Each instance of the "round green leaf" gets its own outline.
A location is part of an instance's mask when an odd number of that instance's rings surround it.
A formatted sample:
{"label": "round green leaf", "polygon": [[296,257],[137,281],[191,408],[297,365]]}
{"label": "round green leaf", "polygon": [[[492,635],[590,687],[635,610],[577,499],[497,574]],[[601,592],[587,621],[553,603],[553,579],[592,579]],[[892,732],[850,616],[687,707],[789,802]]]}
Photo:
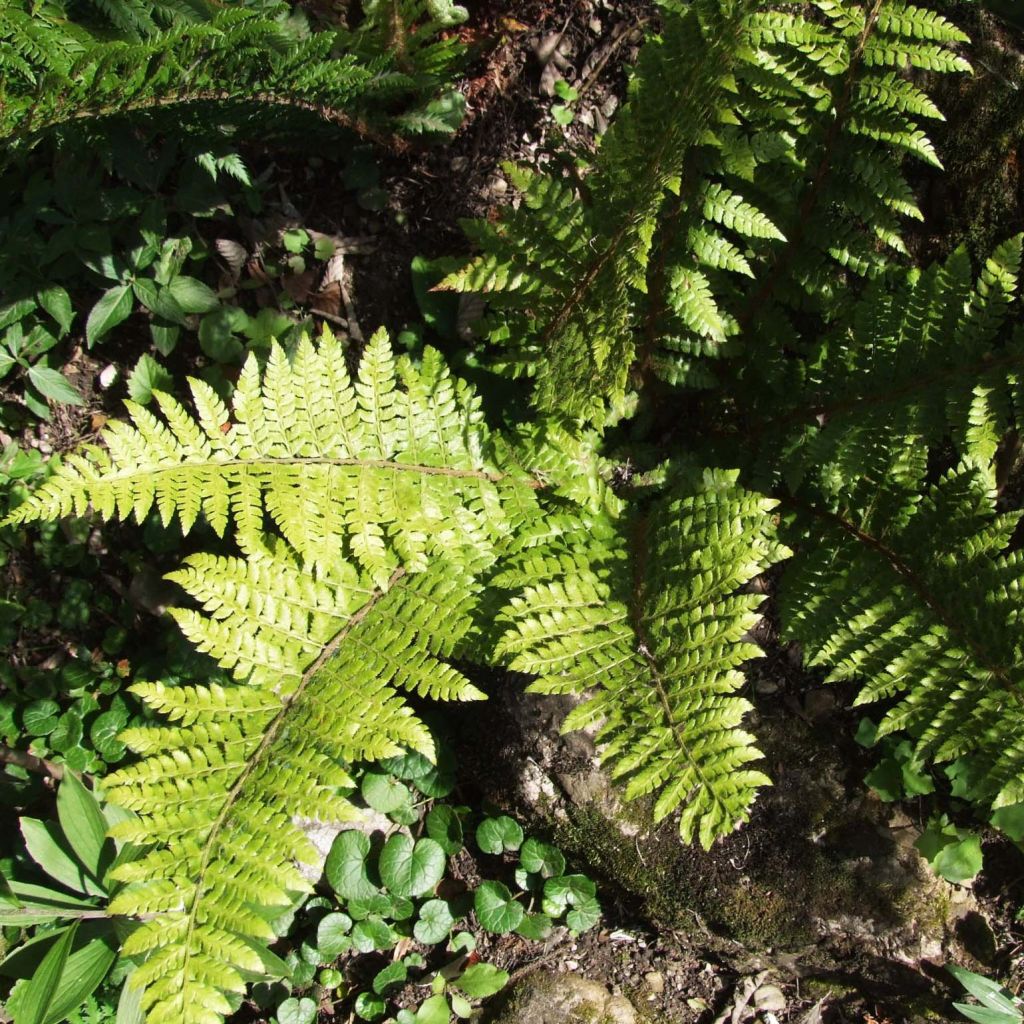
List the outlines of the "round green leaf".
{"label": "round green leaf", "polygon": [[432,808],[426,819],[426,829],[428,836],[437,842],[448,855],[453,855],[461,850],[464,840],[464,834],[461,820],[455,809],[448,805],[439,805]]}
{"label": "round green leaf", "polygon": [[359,952],[368,953],[377,950],[383,950],[391,948],[396,943],[396,937],[388,924],[380,918],[374,917],[356,923],[352,932],[352,943]]}
{"label": "round green leaf", "polygon": [[504,852],[518,850],[523,841],[523,830],[515,820],[507,816],[503,815],[498,817],[485,819],[478,827],[476,831],[476,843],[483,852],[491,854],[500,854]]}
{"label": "round green leaf", "polygon": [[435,899],[424,903],[419,912],[419,917],[415,925],[413,934],[417,941],[427,945],[431,945],[445,941],[454,923],[454,919],[446,901]]}
{"label": "round green leaf", "polygon": [[375,1020],[384,1014],[386,1007],[385,1001],[378,995],[374,993],[362,992],[356,998],[354,1005],[356,1015],[365,1020]]}
{"label": "round green leaf", "polygon": [[552,921],[547,915],[539,913],[527,914],[514,931],[524,938],[534,941],[544,940],[550,935],[552,928]]}
{"label": "round green leaf", "polygon": [[960,884],[974,879],[981,870],[983,861],[980,836],[976,834],[968,834],[965,838],[948,844],[940,850],[933,862],[933,866],[937,873],[948,881]]}
{"label": "round green leaf", "polygon": [[317,929],[317,946],[321,954],[327,958],[333,958],[347,951],[351,946],[351,940],[348,933],[352,927],[352,919],[346,914],[338,912],[327,914],[319,923]]}
{"label": "round green leaf", "polygon": [[329,883],[337,894],[345,899],[368,899],[377,894],[377,889],[369,880],[367,873],[367,859],[371,846],[369,837],[357,830],[348,830],[340,832],[334,842],[325,864],[325,874]]}
{"label": "round green leaf", "polygon": [[566,917],[566,923],[573,933],[578,934],[585,932],[597,924],[601,916],[600,906],[596,898],[580,899]]}
{"label": "round green leaf", "polygon": [[457,993],[451,992],[451,1006],[452,1012],[461,1019],[469,1019],[472,1015],[473,1011],[471,1005],[467,999]]}
{"label": "round green leaf", "polygon": [[316,1004],[312,999],[291,997],[282,1002],[277,1009],[276,1014],[279,1024],[314,1024],[317,1014]]}
{"label": "round green leaf", "polygon": [[520,852],[520,863],[527,872],[541,874],[544,878],[548,878],[562,875],[565,869],[565,858],[558,848],[531,837],[525,841]]}
{"label": "round green leaf", "polygon": [[449,1024],[450,1014],[448,1002],[445,996],[441,994],[436,994],[431,996],[422,1003],[416,1013],[417,1024]]}
{"label": "round green leaf", "polygon": [[486,963],[477,963],[468,968],[452,983],[472,998],[484,998],[498,992],[507,984],[509,977],[508,973]]}
{"label": "round green leaf", "polygon": [[363,777],[361,784],[361,793],[363,798],[370,807],[384,814],[388,814],[404,806],[411,804],[412,798],[408,787],[399,782],[391,776],[372,772],[367,772]]}
{"label": "round green leaf", "polygon": [[544,890],[544,900],[556,903],[577,905],[582,902],[596,897],[596,885],[592,880],[581,874],[571,874],[548,879],[545,883]]}
{"label": "round green leaf", "polygon": [[410,837],[396,834],[389,839],[381,852],[379,863],[380,874],[384,885],[393,893],[404,896],[420,896],[432,891],[444,875],[446,860],[444,850],[435,840],[427,838],[414,842]]}
{"label": "round green leaf", "polygon": [[26,733],[31,736],[46,736],[58,725],[60,706],[53,700],[36,700],[29,704],[23,712],[23,726]]}
{"label": "round green leaf", "polygon": [[476,890],[474,898],[474,908],[481,925],[487,930],[497,934],[505,934],[517,928],[523,920],[524,914],[523,908],[512,896],[509,890],[502,883],[494,881],[486,881]]}

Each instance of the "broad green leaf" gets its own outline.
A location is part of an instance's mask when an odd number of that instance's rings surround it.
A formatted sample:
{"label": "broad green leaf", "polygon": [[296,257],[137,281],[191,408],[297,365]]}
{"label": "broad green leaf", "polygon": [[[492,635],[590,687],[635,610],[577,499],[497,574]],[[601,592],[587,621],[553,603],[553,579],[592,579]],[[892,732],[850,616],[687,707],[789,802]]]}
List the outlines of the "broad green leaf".
{"label": "broad green leaf", "polygon": [[361,784],[361,795],[370,807],[384,814],[388,814],[412,802],[410,790],[391,776],[374,772],[367,772],[363,777]]}
{"label": "broad green leaf", "polygon": [[437,805],[431,809],[426,818],[426,829],[428,836],[437,842],[447,855],[453,855],[461,850],[464,842],[464,837],[461,819],[456,809],[448,805]]}
{"label": "broad green leaf", "polygon": [[999,1011],[1011,1015],[1019,1015],[1024,1006],[1024,1002],[1018,999],[997,983],[983,976],[954,964],[949,964],[946,968],[968,992],[990,1009]]}
{"label": "broad green leaf", "polygon": [[417,1024],[449,1024],[450,1015],[448,1002],[445,996],[441,994],[435,994],[426,999],[420,1006],[416,1013]]}
{"label": "broad green leaf", "polygon": [[59,1024],[81,1005],[83,1001],[97,989],[107,975],[117,956],[118,946],[115,937],[111,934],[105,937],[94,939],[81,948],[76,950],[68,957],[60,978],[59,984],[43,1024]]}
{"label": "broad green leaf", "polygon": [[356,923],[352,932],[352,941],[354,946],[359,952],[367,953],[377,950],[384,950],[393,947],[397,939],[389,925],[379,917],[372,917]]}
{"label": "broad green leaf", "polygon": [[144,1024],[145,1016],[141,1003],[143,992],[143,988],[129,985],[130,974],[122,986],[117,1008],[117,1013],[115,1024]]}
{"label": "broad green leaf", "polygon": [[390,989],[402,983],[406,980],[408,973],[406,965],[401,961],[397,961],[390,964],[375,975],[372,983],[373,991],[379,995],[383,995]]}
{"label": "broad green leaf", "polygon": [[544,912],[557,917],[568,905],[579,905],[596,898],[596,884],[584,875],[574,874],[547,879],[544,888]]}
{"label": "broad green leaf", "polygon": [[14,1013],[14,1024],[46,1024],[48,1014],[56,996],[63,972],[67,963],[79,922],[75,922],[66,929],[44,958],[38,969],[20,994],[17,1009]]}
{"label": "broad green leaf", "polygon": [[172,279],[167,286],[170,293],[186,313],[197,314],[208,313],[218,308],[220,304],[215,293],[206,285],[194,278],[181,275]]}
{"label": "broad green leaf", "polygon": [[75,315],[69,294],[62,286],[54,284],[38,292],[36,297],[39,304],[54,320],[60,328],[62,336],[69,331]]}
{"label": "broad green leaf", "polygon": [[127,385],[130,398],[140,405],[147,405],[152,399],[154,391],[169,392],[173,385],[173,377],[159,362],[146,352],[139,359],[128,378]]}
{"label": "broad green leaf", "polygon": [[391,892],[404,896],[420,896],[432,891],[444,875],[446,860],[444,849],[430,837],[416,841],[404,835],[396,834],[388,839],[380,855],[379,868],[382,882]]}
{"label": "broad green leaf", "polygon": [[386,1004],[379,994],[369,992],[362,992],[355,998],[354,1007],[356,1015],[363,1020],[374,1020],[384,1015]]}
{"label": "broad green leaf", "polygon": [[44,699],[34,701],[27,706],[23,712],[22,720],[25,731],[29,736],[46,736],[56,727],[59,717],[60,707],[55,701]]}
{"label": "broad green leaf", "polygon": [[351,940],[349,934],[353,921],[347,914],[337,912],[328,914],[320,920],[317,929],[317,946],[322,955],[327,958],[333,958],[347,951],[351,946]]}
{"label": "broad green leaf", "polygon": [[439,943],[446,939],[454,923],[454,919],[447,902],[438,898],[424,903],[419,912],[419,916],[414,927],[414,936],[418,942],[428,945]]}
{"label": "broad green leaf", "polygon": [[525,841],[520,852],[520,863],[527,872],[541,874],[544,878],[548,878],[562,875],[565,869],[565,859],[559,848],[531,837]]}
{"label": "broad green leaf", "polygon": [[50,878],[76,892],[94,895],[104,895],[104,890],[99,881],[85,866],[66,843],[65,838],[54,824],[24,817],[20,819],[21,830],[30,856],[46,873]]}
{"label": "broad green leaf", "polygon": [[59,785],[57,797],[57,811],[62,830],[72,848],[85,866],[94,876],[102,881],[105,872],[114,854],[113,843],[106,840],[107,825],[97,799],[73,772],[67,771]]}
{"label": "broad green leaf", "polygon": [[306,997],[301,998],[291,997],[282,1002],[278,1007],[276,1014],[279,1024],[314,1024],[317,1017],[317,1009],[316,1004],[313,1000]]}
{"label": "broad green leaf", "polygon": [[572,932],[580,934],[588,930],[599,922],[601,915],[600,906],[596,898],[578,900],[566,916],[566,923]]}
{"label": "broad green leaf", "polygon": [[964,838],[948,844],[941,849],[931,864],[937,873],[948,881],[959,884],[967,882],[975,878],[982,869],[983,861],[980,835],[970,834]]}
{"label": "broad green leaf", "polygon": [[60,371],[36,364],[29,368],[28,377],[33,386],[45,397],[57,402],[80,406],[84,405],[84,399],[80,393]]}
{"label": "broad green leaf", "polygon": [[488,881],[481,884],[477,889],[474,896],[474,909],[482,927],[491,932],[498,934],[505,934],[514,930],[520,925],[524,916],[524,909],[513,897],[510,891],[502,883],[495,881]]}
{"label": "broad green leaf", "polygon": [[523,841],[524,834],[520,825],[510,817],[504,815],[485,819],[478,827],[476,831],[476,843],[483,852],[491,854],[500,854],[506,851],[513,851],[518,850]]}
{"label": "broad green leaf", "polygon": [[544,940],[550,935],[552,928],[552,921],[547,915],[540,913],[526,915],[516,929],[516,933],[529,940],[536,941]]}
{"label": "broad green leaf", "polygon": [[468,968],[452,983],[472,998],[485,998],[501,990],[507,984],[509,977],[507,972],[486,963],[477,963]]}
{"label": "broad green leaf", "polygon": [[472,1007],[468,1000],[464,997],[453,991],[450,995],[452,1012],[461,1019],[469,1019],[473,1013]]}
{"label": "broad green leaf", "polygon": [[107,290],[92,308],[86,321],[86,340],[90,348],[98,341],[129,316],[133,305],[133,294],[131,286],[127,284],[119,284]]}
{"label": "broad green leaf", "polygon": [[337,894],[345,899],[368,899],[377,894],[378,890],[370,881],[367,874],[367,859],[371,846],[370,838],[358,830],[347,830],[339,833],[334,842],[325,863],[325,874],[329,883]]}
{"label": "broad green leaf", "polygon": [[1002,831],[1015,842],[1021,842],[1024,838],[1024,803],[1018,803],[1002,807],[995,811],[990,820],[993,825]]}

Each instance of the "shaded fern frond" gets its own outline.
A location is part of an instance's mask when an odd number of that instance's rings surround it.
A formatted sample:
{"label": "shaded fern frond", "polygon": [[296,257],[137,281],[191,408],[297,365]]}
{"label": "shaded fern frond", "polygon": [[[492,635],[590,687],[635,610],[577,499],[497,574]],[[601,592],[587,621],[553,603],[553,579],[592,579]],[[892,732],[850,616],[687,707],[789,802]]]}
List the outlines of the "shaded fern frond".
{"label": "shaded fern frond", "polygon": [[507,624],[496,651],[513,669],[537,675],[532,691],[586,695],[564,722],[565,731],[600,723],[597,740],[613,777],[625,780],[627,799],[657,793],[654,812],[659,820],[682,806],[681,833],[688,840],[697,835],[705,846],[746,819],[758,788],[769,783],[764,773],[748,766],[760,757],[752,736],[739,726],[750,705],[736,694],[744,679],[737,666],[761,652],[745,638],[757,621],[761,595],[738,592],[755,576],[788,553],[774,538],[771,500],[737,487],[734,474],[708,472],[702,485],[659,500],[648,518],[614,523],[586,518],[557,520],[546,538],[521,544],[519,553],[507,560],[495,584],[519,590],[502,612]]}
{"label": "shaded fern frond", "polygon": [[976,765],[985,797],[996,806],[1024,800],[1024,648],[1019,627],[1024,560],[1007,546],[1021,513],[999,514],[984,471],[967,464],[945,475],[919,499],[917,488],[901,490],[897,484],[863,489],[856,504],[833,511],[804,507],[799,515],[802,548],[784,582],[781,607],[786,630],[802,642],[812,664],[831,666],[831,680],[854,679],[863,683],[857,704],[896,700],[881,722],[880,735],[905,729],[915,741],[918,754],[942,762],[966,755]]}
{"label": "shaded fern frond", "polygon": [[796,488],[811,473],[819,494],[849,493],[879,457],[888,462],[950,438],[960,456],[971,460],[994,480],[993,457],[1020,413],[1024,372],[1024,338],[1019,327],[1005,338],[1007,322],[1016,300],[1023,239],[1019,235],[995,249],[972,288],[970,258],[960,249],[942,264],[910,275],[903,285],[869,288],[847,323],[823,341],[810,361],[812,374],[796,401],[818,423],[789,432],[782,467],[791,486]]}

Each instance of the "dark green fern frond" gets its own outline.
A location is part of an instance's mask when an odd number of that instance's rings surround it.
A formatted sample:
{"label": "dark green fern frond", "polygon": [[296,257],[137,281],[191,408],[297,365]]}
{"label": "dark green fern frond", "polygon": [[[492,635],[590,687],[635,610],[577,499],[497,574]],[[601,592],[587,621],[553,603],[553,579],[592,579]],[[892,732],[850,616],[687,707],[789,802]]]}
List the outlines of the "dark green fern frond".
{"label": "dark green fern frond", "polygon": [[941,762],[967,755],[977,767],[987,799],[997,806],[1024,801],[1024,650],[1021,639],[1019,597],[1024,579],[1024,560],[1007,546],[1021,513],[999,514],[985,472],[966,464],[944,476],[919,499],[917,488],[900,490],[898,484],[862,488],[855,503],[833,511],[806,506],[800,508],[801,550],[785,579],[781,607],[785,629],[802,643],[811,664],[830,666],[832,680],[854,679],[863,683],[857,704],[896,700],[881,722],[880,734],[904,730],[913,737],[919,754]]}
{"label": "dark green fern frond", "polygon": [[1022,241],[1021,235],[1001,245],[990,257],[972,288],[970,259],[959,249],[943,264],[909,275],[904,285],[869,287],[846,323],[825,338],[809,361],[810,375],[803,388],[791,395],[795,415],[814,423],[786,430],[781,468],[790,486],[796,489],[810,473],[820,494],[846,493],[867,474],[876,449],[882,449],[886,460],[951,439],[958,453],[992,474],[994,455],[1019,414],[1024,363],[1024,338],[1019,327],[1010,333],[1007,322],[1017,293]]}
{"label": "dark green fern frond", "polygon": [[744,682],[737,666],[761,652],[745,638],[757,621],[762,595],[739,592],[752,578],[788,553],[774,538],[773,501],[736,486],[734,474],[708,473],[702,485],[659,500],[648,517],[617,522],[590,518],[554,518],[541,537],[527,537],[495,583],[519,591],[502,613],[508,622],[496,653],[514,669],[540,676],[530,689],[545,693],[573,693],[587,696],[563,723],[566,731],[601,722],[597,738],[613,777],[625,780],[627,799],[657,793],[656,820],[682,807],[681,834],[688,840],[698,835],[705,847],[746,819],[758,788],[770,780],[748,765],[760,757],[752,737],[739,726],[750,704],[735,694]]}
{"label": "dark green fern frond", "polygon": [[[653,237],[663,210],[682,189],[709,222],[743,233],[779,237],[773,225],[732,190],[693,180],[692,155],[713,135],[734,84],[731,77],[752,3],[704,1],[666,11],[662,31],[645,45],[630,87],[629,101],[605,136],[582,200],[570,184],[548,175],[518,174],[513,179],[525,191],[524,209],[496,225],[471,228],[472,235],[485,251],[464,269],[447,277],[441,287],[494,294],[499,322],[491,336],[508,354],[498,358],[514,372],[536,376],[535,401],[542,410],[557,410],[576,418],[602,420],[609,397],[613,405],[625,392],[629,370],[637,353],[637,330],[631,319],[638,295],[643,292]],[[688,310],[687,281],[676,281],[679,307]]]}

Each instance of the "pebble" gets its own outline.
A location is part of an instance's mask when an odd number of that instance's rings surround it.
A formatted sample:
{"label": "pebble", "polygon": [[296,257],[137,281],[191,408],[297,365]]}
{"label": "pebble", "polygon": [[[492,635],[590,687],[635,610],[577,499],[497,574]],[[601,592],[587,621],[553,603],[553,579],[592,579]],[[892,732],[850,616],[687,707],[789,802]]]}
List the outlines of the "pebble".
{"label": "pebble", "polygon": [[774,985],[761,985],[755,992],[753,996],[754,1005],[762,1012],[781,1011],[785,1010],[787,1005],[786,999],[780,988]]}
{"label": "pebble", "polygon": [[102,369],[99,375],[99,385],[105,390],[112,386],[117,377],[118,373],[117,367],[113,364],[109,364]]}
{"label": "pebble", "polygon": [[664,992],[665,984],[663,975],[659,972],[653,971],[645,974],[644,979],[648,987],[654,995],[660,995]]}

